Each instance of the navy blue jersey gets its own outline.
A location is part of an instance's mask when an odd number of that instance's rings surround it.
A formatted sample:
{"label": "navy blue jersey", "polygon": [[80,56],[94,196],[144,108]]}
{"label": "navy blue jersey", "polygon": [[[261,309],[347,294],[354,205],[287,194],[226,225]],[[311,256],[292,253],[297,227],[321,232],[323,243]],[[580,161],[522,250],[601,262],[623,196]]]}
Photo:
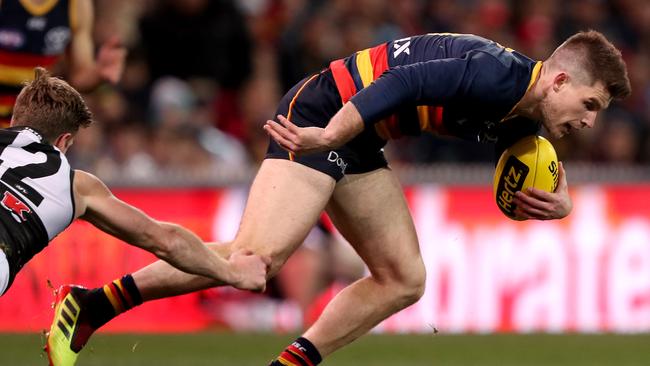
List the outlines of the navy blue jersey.
{"label": "navy blue jersey", "polygon": [[74,4],[75,0],[49,0],[42,5],[38,5],[18,0],[1,0],[0,5],[0,127],[8,127],[13,104],[25,81],[32,80],[34,73],[33,69],[37,66],[48,68],[55,64],[68,47],[74,26],[75,9]]}
{"label": "navy blue jersey", "polygon": [[[350,101],[357,107],[367,128],[374,128],[379,136],[386,140],[406,135],[416,135],[424,131],[446,134],[470,140],[495,142],[503,130],[501,122],[512,117],[511,112],[538,76],[542,64],[495,42],[473,35],[444,33],[415,36],[393,41],[358,52],[344,59],[333,61],[330,66],[343,103]],[[539,129],[536,122],[516,117],[517,125],[526,124],[525,130],[533,133]]]}

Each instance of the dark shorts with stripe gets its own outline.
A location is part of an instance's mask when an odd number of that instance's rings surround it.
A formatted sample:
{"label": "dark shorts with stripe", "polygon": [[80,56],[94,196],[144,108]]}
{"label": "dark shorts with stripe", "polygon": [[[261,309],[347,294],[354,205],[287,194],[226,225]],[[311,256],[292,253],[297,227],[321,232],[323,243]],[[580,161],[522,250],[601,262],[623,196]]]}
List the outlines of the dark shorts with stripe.
{"label": "dark shorts with stripe", "polygon": [[[329,175],[337,181],[343,178],[345,174],[356,174],[369,172],[381,168],[388,167],[382,149],[386,141],[378,137],[374,130],[365,130],[348,143],[337,149],[329,151],[290,157],[288,152],[280,147],[272,138],[265,158],[284,159],[291,160]],[[297,84],[281,99],[276,115],[283,115],[299,127],[305,127],[314,126],[324,128],[337,111],[343,106],[330,69],[327,69],[318,74],[304,79]]]}

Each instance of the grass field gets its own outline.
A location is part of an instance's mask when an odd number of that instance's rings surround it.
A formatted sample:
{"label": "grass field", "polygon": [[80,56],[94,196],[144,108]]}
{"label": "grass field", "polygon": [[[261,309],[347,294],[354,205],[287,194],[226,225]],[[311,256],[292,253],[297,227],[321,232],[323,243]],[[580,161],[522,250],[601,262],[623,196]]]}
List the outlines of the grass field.
{"label": "grass field", "polygon": [[[598,366],[602,365],[623,366],[650,366],[650,335],[451,335],[391,336],[373,335],[365,337],[328,358],[324,365],[351,366],[403,366],[416,365],[421,366],[565,366]],[[217,365],[263,366],[294,337],[286,335],[248,335],[224,333],[201,333],[177,335],[100,335],[93,338],[79,359],[78,366],[128,366],[134,365],[188,366]],[[47,365],[46,359],[43,353],[39,351],[43,341],[41,335],[26,335],[0,334],[0,366]]]}

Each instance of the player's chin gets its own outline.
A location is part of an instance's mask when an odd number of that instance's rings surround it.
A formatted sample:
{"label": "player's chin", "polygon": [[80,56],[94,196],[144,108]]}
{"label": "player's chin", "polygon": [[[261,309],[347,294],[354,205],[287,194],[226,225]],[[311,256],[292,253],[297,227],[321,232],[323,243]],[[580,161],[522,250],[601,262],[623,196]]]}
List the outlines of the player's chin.
{"label": "player's chin", "polygon": [[542,124],[542,125],[546,131],[547,131],[549,136],[554,139],[558,139],[563,137],[566,134],[562,130],[559,125],[552,125],[545,123]]}
{"label": "player's chin", "polygon": [[548,130],[548,131],[552,138],[557,139],[559,139],[563,137],[568,134],[568,131],[564,131],[557,126],[555,128],[551,129]]}

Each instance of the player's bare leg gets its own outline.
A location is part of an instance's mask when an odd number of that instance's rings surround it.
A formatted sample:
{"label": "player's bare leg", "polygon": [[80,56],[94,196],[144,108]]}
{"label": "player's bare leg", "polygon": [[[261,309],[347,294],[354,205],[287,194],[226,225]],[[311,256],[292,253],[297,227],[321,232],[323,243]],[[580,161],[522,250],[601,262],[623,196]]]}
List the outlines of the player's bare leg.
{"label": "player's bare leg", "polygon": [[370,269],[371,275],[350,285],[333,299],[313,326],[300,338],[280,355],[275,364],[294,364],[288,359],[296,355],[306,338],[318,351],[322,357],[326,356],[364,334],[384,319],[418,300],[424,291],[425,271],[414,226],[399,183],[390,170],[382,169],[367,174],[351,175],[339,182],[328,208],[328,213],[339,230],[354,247]]}
{"label": "player's bare leg", "polygon": [[[256,254],[268,256],[272,261],[268,274],[269,278],[274,276],[289,256],[302,243],[320,215],[330,197],[336,182],[328,176],[312,169],[289,161],[277,159],[267,159],[263,163],[251,189],[239,230],[233,243],[213,244],[212,247],[225,257],[233,250],[241,249],[250,250]],[[206,278],[192,275],[176,270],[164,261],[158,261],[132,274],[144,301],[179,295],[224,284]]]}
{"label": "player's bare leg", "polygon": [[[251,188],[246,208],[236,238],[227,246],[216,249],[226,252],[244,249],[270,258],[272,262],[267,276],[272,277],[279,269],[293,251],[303,242],[309,231],[313,227],[329,200],[336,183],[333,178],[310,168],[286,160],[266,159],[262,165]],[[164,262],[159,261],[117,281],[121,282],[126,278],[127,287],[113,283],[106,285],[104,289],[95,289],[93,294],[101,297],[116,290],[125,290],[107,300],[102,300],[104,310],[98,319],[92,319],[96,314],[83,315],[83,307],[68,331],[73,337],[58,337],[67,341],[48,348],[49,358],[72,360],[68,365],[73,365],[76,355],[95,329],[130,307],[124,305],[137,305],[138,301],[125,304],[119,300],[135,298],[129,292],[137,291],[138,300],[143,301],[183,294],[220,284],[202,277],[187,274],[176,269]],[[66,299],[82,303],[85,295],[78,290],[74,290],[67,296],[57,299],[57,303],[65,303]],[[84,320],[84,333],[76,336],[77,318]],[[58,312],[52,327],[53,331],[58,329]],[[70,341],[74,338],[74,346]],[[72,300],[67,297],[76,297]]]}
{"label": "player's bare leg", "polygon": [[393,173],[386,168],[368,174],[352,176],[346,181],[338,184],[328,209],[330,216],[339,230],[360,255],[370,270],[370,276],[356,282],[342,291],[328,306],[317,322],[305,333],[305,337],[311,340],[324,356],[345,345],[367,332],[385,318],[417,301],[423,294],[426,274],[413,222],[400,185]]}

